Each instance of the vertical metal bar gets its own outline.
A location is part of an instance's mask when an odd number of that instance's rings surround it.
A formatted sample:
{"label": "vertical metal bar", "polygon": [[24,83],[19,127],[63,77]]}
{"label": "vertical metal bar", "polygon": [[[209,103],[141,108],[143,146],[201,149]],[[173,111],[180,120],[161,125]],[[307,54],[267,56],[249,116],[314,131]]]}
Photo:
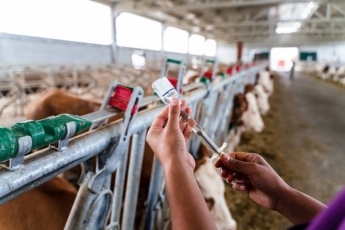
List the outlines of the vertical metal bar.
{"label": "vertical metal bar", "polygon": [[124,154],[121,160],[118,164],[118,168],[117,168],[115,181],[114,186],[114,196],[112,206],[111,221],[110,225],[115,227],[113,228],[115,229],[119,229],[120,224],[119,224],[122,205],[123,192],[124,190],[126,172],[127,168],[128,154]]}
{"label": "vertical metal bar", "polygon": [[151,180],[149,190],[148,205],[146,210],[145,219],[145,225],[144,230],[149,230],[153,229],[154,223],[154,207],[157,201],[159,191],[158,191],[160,179],[160,176],[163,172],[161,163],[159,161],[155,155],[153,163],[153,167],[151,176]]}
{"label": "vertical metal bar", "polygon": [[216,102],[218,98],[218,91],[214,90],[211,90],[209,93],[208,97],[205,101],[204,99],[203,108],[203,121],[202,125],[203,129],[206,133],[209,133],[211,124],[211,121],[214,114]]}
{"label": "vertical metal bar", "polygon": [[182,88],[184,75],[185,75],[186,63],[185,61],[181,61],[181,62],[179,66],[178,80],[177,84],[176,89],[179,94],[179,98],[181,99],[182,95],[180,93],[180,89]]}
{"label": "vertical metal bar", "polygon": [[161,30],[162,28],[161,33],[161,58],[163,61],[165,56],[164,45],[164,34],[166,27],[166,25],[162,23]]}
{"label": "vertical metal bar", "polygon": [[117,58],[117,41],[116,36],[117,32],[116,23],[116,19],[119,14],[117,13],[115,9],[116,9],[116,4],[114,3],[112,3],[111,8],[111,19],[112,31],[113,43],[111,45],[111,59],[112,63],[115,63]]}
{"label": "vertical metal bar", "polygon": [[214,142],[218,145],[222,145],[221,141],[222,142],[221,136],[217,135],[220,131],[226,129],[226,127],[224,126],[220,126],[224,117],[227,117],[229,112],[228,109],[229,104],[233,104],[229,101],[233,99],[230,95],[231,91],[231,83],[228,84],[224,86],[221,94],[222,96],[220,102],[218,110],[217,108],[217,113],[215,114],[215,118],[212,123],[210,131],[210,138],[214,140]]}
{"label": "vertical metal bar", "polygon": [[124,214],[122,220],[122,229],[133,229],[134,225],[135,214],[138,195],[140,178],[145,145],[146,129],[134,135],[133,134],[132,146],[128,176],[127,184],[126,189],[124,209]]}
{"label": "vertical metal bar", "polygon": [[[221,141],[222,142],[226,141],[225,139],[228,133],[227,133],[230,120],[232,114],[233,100],[235,93],[235,82],[232,82],[230,87],[229,88],[229,94],[226,108],[224,112],[224,115],[221,122],[219,128],[220,126],[221,131],[216,133],[216,139]],[[222,143],[218,143],[219,145]]]}

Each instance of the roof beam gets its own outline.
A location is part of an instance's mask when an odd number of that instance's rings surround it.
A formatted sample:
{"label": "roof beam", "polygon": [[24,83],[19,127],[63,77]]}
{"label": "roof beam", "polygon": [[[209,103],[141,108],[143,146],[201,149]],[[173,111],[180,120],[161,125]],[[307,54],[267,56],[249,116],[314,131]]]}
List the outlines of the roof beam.
{"label": "roof beam", "polygon": [[[233,1],[215,2],[211,3],[205,2],[207,3],[189,4],[181,5],[167,9],[161,9],[164,10],[169,11],[190,10],[206,10],[220,8],[232,8],[237,7],[254,6],[278,4],[296,3],[307,2],[309,3],[312,0],[245,0],[247,1],[241,0],[243,1]],[[343,2],[343,0],[313,0],[313,2],[323,4],[321,3],[339,2]]]}
{"label": "roof beam", "polygon": [[[326,35],[345,35],[345,31],[341,30],[333,29],[326,29],[328,30],[322,29],[318,29],[302,28],[304,29],[294,33],[291,33],[291,35],[309,34],[313,34],[321,35],[325,34]],[[284,36],[286,34],[279,34],[270,32],[272,31],[266,30],[264,31],[258,31],[250,32],[252,31],[245,32],[241,32],[233,33],[229,35],[224,35],[223,37],[227,38],[240,37],[250,37],[276,35],[280,35]]]}
{"label": "roof beam", "polygon": [[345,16],[345,10],[338,6],[334,4],[332,4],[332,7],[339,12],[344,16]]}
{"label": "roof beam", "polygon": [[279,22],[292,22],[311,23],[315,23],[315,24],[331,22],[338,23],[345,23],[345,18],[343,17],[339,18],[332,18],[328,20],[326,19],[321,19],[317,18],[302,20],[280,20],[274,19],[276,20],[270,19],[271,20],[251,21],[237,21],[224,23],[216,24],[214,25],[218,28],[227,27],[236,27],[255,26],[260,26],[267,25],[265,26],[277,24]]}
{"label": "roof beam", "polygon": [[264,37],[245,37],[240,39],[230,38],[229,39],[223,38],[224,41],[231,42],[236,42],[241,41],[247,43],[257,43],[261,45],[269,44],[270,45],[274,44],[274,46],[281,45],[281,44],[286,45],[302,45],[303,43],[308,44],[318,42],[333,42],[343,40],[345,36],[339,36],[335,37],[335,36],[332,37],[324,35],[315,35],[311,36],[301,35],[274,35],[276,36]]}

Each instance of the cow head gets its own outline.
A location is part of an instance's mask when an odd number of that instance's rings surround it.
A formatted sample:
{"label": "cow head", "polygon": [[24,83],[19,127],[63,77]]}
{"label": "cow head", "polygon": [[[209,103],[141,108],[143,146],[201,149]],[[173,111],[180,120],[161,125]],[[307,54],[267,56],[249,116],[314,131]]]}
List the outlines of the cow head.
{"label": "cow head", "polygon": [[240,127],[245,130],[255,130],[256,132],[260,132],[263,130],[264,126],[257,104],[255,96],[253,92],[247,92],[246,94],[240,93],[235,95],[234,100],[233,110],[231,118],[231,123],[233,126]]}
{"label": "cow head", "polygon": [[267,94],[262,86],[263,85],[258,84],[254,86],[254,90],[253,93],[255,94],[257,102],[258,107],[261,115],[264,115],[269,111],[270,107],[268,99],[268,95]]}
{"label": "cow head", "polygon": [[260,114],[256,100],[254,93],[249,92],[245,94],[245,98],[246,98],[248,105],[248,109],[243,112],[242,117],[242,122],[245,129],[249,130],[253,130],[257,132],[262,132],[264,125],[262,118]]}
{"label": "cow head", "polygon": [[205,156],[196,161],[195,177],[198,183],[200,189],[207,204],[212,217],[216,225],[218,230],[235,230],[237,225],[235,220],[233,219],[229,210],[226,203],[224,196],[225,188],[224,183],[219,172],[215,167],[208,156],[209,152],[207,148],[203,145],[200,146],[201,151],[206,152]]}
{"label": "cow head", "polygon": [[199,77],[199,73],[197,71],[193,70],[187,70],[184,77],[183,78],[183,85],[188,85],[192,83],[196,82],[196,81]]}
{"label": "cow head", "polygon": [[273,92],[273,78],[272,80],[270,72],[266,71],[261,71],[257,79],[257,83],[263,86],[264,89],[266,93],[270,96]]}

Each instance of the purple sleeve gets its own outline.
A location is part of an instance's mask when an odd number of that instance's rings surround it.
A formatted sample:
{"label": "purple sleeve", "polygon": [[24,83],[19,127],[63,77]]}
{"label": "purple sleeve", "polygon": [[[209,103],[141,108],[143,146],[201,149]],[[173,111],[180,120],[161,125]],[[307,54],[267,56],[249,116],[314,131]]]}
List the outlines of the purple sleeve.
{"label": "purple sleeve", "polygon": [[330,203],[327,209],[326,209],[320,213],[315,217],[307,228],[307,230],[326,230],[324,229],[331,230],[335,229],[340,230],[345,230],[345,190],[343,187],[343,189]]}

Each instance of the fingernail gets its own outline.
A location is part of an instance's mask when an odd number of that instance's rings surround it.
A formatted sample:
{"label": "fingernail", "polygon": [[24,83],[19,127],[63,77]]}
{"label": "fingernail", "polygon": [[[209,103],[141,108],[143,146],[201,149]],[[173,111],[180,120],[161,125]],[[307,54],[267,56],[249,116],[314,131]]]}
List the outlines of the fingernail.
{"label": "fingernail", "polygon": [[172,101],[171,99],[170,103],[172,106],[176,106],[178,103],[178,99],[176,98],[172,98]]}

